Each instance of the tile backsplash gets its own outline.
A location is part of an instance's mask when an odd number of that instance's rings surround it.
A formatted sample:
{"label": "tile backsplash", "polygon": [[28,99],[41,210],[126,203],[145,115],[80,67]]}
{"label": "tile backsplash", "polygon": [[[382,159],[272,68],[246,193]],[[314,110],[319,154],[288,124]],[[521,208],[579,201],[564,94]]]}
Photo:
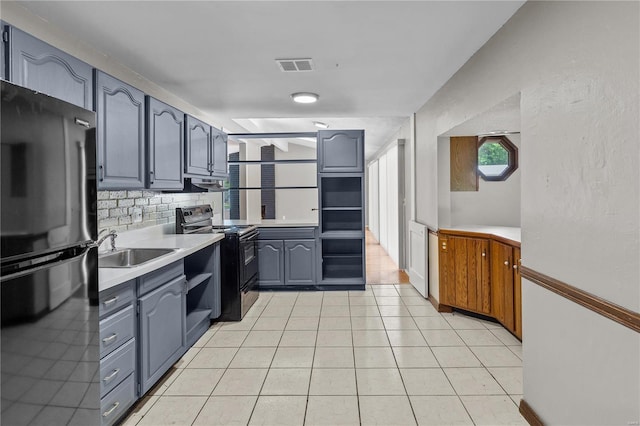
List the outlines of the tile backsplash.
{"label": "tile backsplash", "polygon": [[175,221],[175,208],[200,204],[209,204],[213,206],[221,201],[219,193],[178,193],[174,194],[151,191],[122,191],[98,191],[97,210],[99,231],[104,229],[120,231],[137,229],[155,225],[170,223]]}

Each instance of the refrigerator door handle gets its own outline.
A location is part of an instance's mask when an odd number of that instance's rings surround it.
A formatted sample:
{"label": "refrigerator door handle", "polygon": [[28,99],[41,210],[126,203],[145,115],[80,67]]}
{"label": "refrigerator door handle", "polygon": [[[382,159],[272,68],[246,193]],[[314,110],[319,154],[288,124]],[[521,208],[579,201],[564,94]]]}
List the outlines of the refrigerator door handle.
{"label": "refrigerator door handle", "polygon": [[[68,251],[59,252],[15,264],[5,272],[4,267],[0,278],[0,282],[2,282],[17,278],[21,276],[26,275],[66,263],[70,263],[88,254],[89,248],[83,246],[77,254],[73,254]],[[12,273],[12,270],[17,271]]]}

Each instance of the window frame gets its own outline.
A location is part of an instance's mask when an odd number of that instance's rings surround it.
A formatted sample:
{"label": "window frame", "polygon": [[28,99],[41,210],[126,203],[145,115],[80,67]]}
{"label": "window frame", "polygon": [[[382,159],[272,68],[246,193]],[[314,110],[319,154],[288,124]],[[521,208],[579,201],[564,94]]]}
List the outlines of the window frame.
{"label": "window frame", "polygon": [[488,143],[499,143],[508,153],[509,163],[503,172],[499,175],[492,176],[486,175],[481,171],[479,157],[477,164],[477,172],[482,179],[486,181],[506,181],[518,168],[518,148],[504,135],[491,135],[484,137],[478,141],[477,150],[478,153],[483,144]]}

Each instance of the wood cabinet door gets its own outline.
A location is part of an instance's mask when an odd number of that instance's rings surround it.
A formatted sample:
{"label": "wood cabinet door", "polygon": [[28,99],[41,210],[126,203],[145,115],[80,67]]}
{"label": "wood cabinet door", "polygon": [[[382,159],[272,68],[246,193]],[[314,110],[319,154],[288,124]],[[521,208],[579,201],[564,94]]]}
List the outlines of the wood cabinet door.
{"label": "wood cabinet door", "polygon": [[513,264],[515,265],[514,270],[514,303],[515,329],[514,333],[522,340],[522,303],[521,280],[520,268],[521,252],[520,248],[513,248]]}
{"label": "wood cabinet door", "polygon": [[95,103],[97,133],[98,167],[99,176],[98,183],[98,189],[143,189],[145,185],[145,165],[146,161],[145,150],[145,105],[143,92],[105,73],[96,70],[96,86]]}
{"label": "wood cabinet door", "polygon": [[363,172],[364,168],[364,132],[360,130],[347,130],[343,131],[329,130],[319,130],[317,138],[318,154],[318,173],[339,172]]}
{"label": "wood cabinet door", "polygon": [[258,261],[259,265],[258,272],[259,285],[264,286],[282,286],[285,284],[284,263],[284,245],[283,240],[258,240],[257,244],[258,252]]}
{"label": "wood cabinet door", "polygon": [[185,173],[190,174],[204,176],[211,176],[211,127],[207,124],[193,117],[187,115],[185,120],[186,126],[185,149],[184,162],[185,160]]}
{"label": "wood cabinet door", "polygon": [[156,99],[146,96],[147,107],[148,169],[148,188],[153,189],[182,189],[184,185],[183,180],[184,121],[184,113]]}
{"label": "wood cabinet door", "polygon": [[49,95],[90,110],[93,108],[93,68],[89,65],[66,53],[16,28],[10,26],[8,31],[11,55],[10,68],[10,80],[14,83]]}
{"label": "wood cabinet door", "polygon": [[514,299],[513,247],[496,241],[491,241],[491,284],[493,312],[493,316],[512,332],[515,328]]}
{"label": "wood cabinet door", "polygon": [[141,394],[145,393],[171,366],[183,354],[186,343],[186,303],[184,291],[184,276],[180,276],[147,294],[139,299],[139,326],[140,352],[140,374]]}
{"label": "wood cabinet door", "polygon": [[311,285],[315,283],[315,244],[315,240],[284,240],[285,256],[285,285]]}
{"label": "wood cabinet door", "polygon": [[228,176],[227,167],[227,146],[228,138],[226,134],[218,129],[212,128],[212,163],[211,170],[213,176],[225,178],[224,177]]}
{"label": "wood cabinet door", "polygon": [[438,240],[439,248],[439,289],[440,303],[451,306],[455,304],[455,280],[453,256],[453,249],[449,244],[449,237],[444,235],[440,235]]}
{"label": "wood cabinet door", "polygon": [[455,289],[455,301],[454,306],[469,310],[489,314],[491,305],[489,282],[489,264],[487,258],[489,247],[488,241],[484,239],[460,237],[449,237],[449,244],[453,254]]}

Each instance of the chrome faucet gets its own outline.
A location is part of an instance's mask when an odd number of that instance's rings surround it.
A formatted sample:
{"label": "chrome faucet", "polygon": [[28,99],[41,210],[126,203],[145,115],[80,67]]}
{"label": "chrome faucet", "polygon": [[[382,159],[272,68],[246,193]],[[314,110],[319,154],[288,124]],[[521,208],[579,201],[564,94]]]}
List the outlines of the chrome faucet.
{"label": "chrome faucet", "polygon": [[111,238],[111,251],[116,251],[115,237],[116,239],[117,237],[117,232],[114,230],[108,231],[107,229],[103,229],[99,234],[98,236],[100,236],[104,231],[108,232],[107,234],[97,240],[96,245],[98,248],[107,238]]}

